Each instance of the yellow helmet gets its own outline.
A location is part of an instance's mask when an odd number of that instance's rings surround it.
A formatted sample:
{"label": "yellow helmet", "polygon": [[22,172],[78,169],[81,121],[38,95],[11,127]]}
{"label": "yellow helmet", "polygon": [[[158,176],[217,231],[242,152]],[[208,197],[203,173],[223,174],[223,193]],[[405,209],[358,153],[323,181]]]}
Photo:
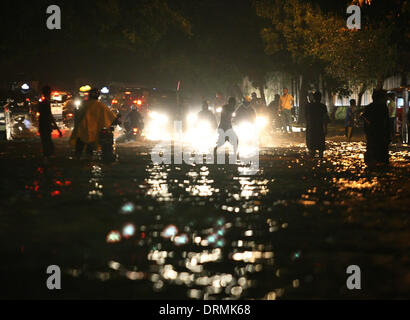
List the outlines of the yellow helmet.
{"label": "yellow helmet", "polygon": [[249,96],[246,96],[244,99],[245,101],[250,103],[252,100],[253,99]]}

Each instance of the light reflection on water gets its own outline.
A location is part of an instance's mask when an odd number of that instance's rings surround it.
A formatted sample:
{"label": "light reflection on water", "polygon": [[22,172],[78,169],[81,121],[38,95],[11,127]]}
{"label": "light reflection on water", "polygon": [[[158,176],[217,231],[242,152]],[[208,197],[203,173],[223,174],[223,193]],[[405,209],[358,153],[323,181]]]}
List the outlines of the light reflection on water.
{"label": "light reflection on water", "polygon": [[[94,272],[93,277],[105,282],[116,279],[125,279],[139,283],[147,289],[147,297],[154,297],[158,293],[172,294],[177,286],[185,293],[175,297],[197,299],[231,299],[252,298],[272,300],[286,297],[288,292],[294,293],[312,284],[323,263],[310,261],[300,270],[300,263],[306,259],[310,239],[303,239],[304,230],[296,231],[312,214],[319,215],[323,220],[331,212],[343,213],[347,201],[365,199],[371,195],[381,196],[398,178],[390,171],[409,163],[409,149],[392,150],[393,169],[374,174],[367,170],[363,162],[364,143],[343,144],[330,142],[325,160],[309,159],[303,146],[294,146],[287,149],[276,148],[262,151],[261,171],[256,175],[248,177],[239,175],[237,166],[164,166],[151,164],[145,167],[146,176],[139,183],[145,194],[143,199],[125,200],[117,211],[127,215],[128,223],[113,225],[105,240],[113,254],[106,264],[106,269]],[[102,180],[104,176],[100,167],[94,165],[92,173],[90,197],[103,198],[108,195],[102,192]],[[72,268],[67,271],[74,277],[79,277],[84,271],[80,268]],[[333,244],[334,238],[328,236],[324,241]],[[130,254],[138,254],[138,259],[129,259]]]}
{"label": "light reflection on water", "polygon": [[91,176],[89,181],[90,187],[90,189],[88,197],[90,199],[99,199],[103,198],[103,187],[102,183],[103,175],[102,168],[97,165],[93,165],[91,171]]}
{"label": "light reflection on water", "polygon": [[172,195],[169,191],[168,184],[168,173],[170,170],[168,167],[165,171],[163,166],[157,165],[153,165],[153,167],[148,168],[146,172],[150,175],[147,181],[150,186],[150,188],[146,194],[160,201],[172,201]]}

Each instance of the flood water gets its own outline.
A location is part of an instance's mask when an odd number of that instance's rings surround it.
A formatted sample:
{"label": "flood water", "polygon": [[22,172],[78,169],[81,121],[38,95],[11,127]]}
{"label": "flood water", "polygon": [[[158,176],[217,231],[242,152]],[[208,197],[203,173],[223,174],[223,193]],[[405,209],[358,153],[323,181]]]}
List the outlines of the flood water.
{"label": "flood water", "polygon": [[[48,166],[44,166],[37,155],[38,143],[15,142],[1,145],[0,154],[2,211],[0,215],[1,264],[0,271],[4,288],[0,294],[4,298],[67,298],[172,299],[332,299],[410,298],[410,266],[409,171],[410,149],[406,146],[394,146],[391,151],[392,166],[376,171],[366,170],[363,161],[364,143],[329,143],[325,159],[308,159],[304,145],[292,144],[262,149],[260,156],[260,169],[255,176],[240,176],[241,167],[232,165],[155,165],[151,162],[150,147],[135,143],[117,146],[118,161],[112,165],[70,159],[70,151],[65,140],[56,145],[60,155]],[[45,286],[46,270],[49,265],[59,265],[63,272],[63,291],[50,293]],[[352,265],[360,266],[363,279],[361,291],[348,291],[346,284],[347,278],[346,269]]]}

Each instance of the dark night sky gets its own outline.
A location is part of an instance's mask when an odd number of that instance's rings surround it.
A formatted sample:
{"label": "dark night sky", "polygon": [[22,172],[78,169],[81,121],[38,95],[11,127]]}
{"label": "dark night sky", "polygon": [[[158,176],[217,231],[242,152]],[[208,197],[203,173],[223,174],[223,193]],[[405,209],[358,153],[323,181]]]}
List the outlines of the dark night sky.
{"label": "dark night sky", "polygon": [[[263,54],[263,45],[259,36],[260,22],[256,17],[250,0],[169,0],[169,6],[191,22],[193,35],[190,37],[170,23],[164,27],[161,23],[163,18],[153,15],[135,26],[135,20],[139,20],[138,16],[127,15],[128,9],[149,2],[148,0],[120,1],[122,10],[118,16],[112,19],[110,8],[101,15],[101,10],[96,4],[110,2],[105,0],[95,1],[62,0],[54,1],[39,0],[37,1],[7,0],[0,3],[0,17],[2,25],[0,48],[2,73],[0,77],[5,80],[30,78],[69,85],[77,78],[89,78],[97,80],[117,80],[172,85],[177,79],[179,70],[176,66],[172,72],[164,70],[163,65],[171,67],[176,57],[189,53],[192,58],[191,64],[207,60],[210,65],[213,58],[223,61],[240,60],[241,49],[245,46],[252,46]],[[120,33],[119,24],[129,25],[144,34],[147,30],[155,32],[166,30],[160,41],[149,45],[148,49],[135,45],[132,51],[122,47],[112,47]],[[48,31],[45,26],[46,19],[45,8],[51,4],[58,4],[62,7],[63,31]],[[336,11],[343,14],[349,1],[343,0],[332,1],[324,0],[311,0],[319,4],[322,9]],[[114,26],[110,33],[98,36],[101,26]],[[153,38],[148,36],[144,41],[148,42]]]}

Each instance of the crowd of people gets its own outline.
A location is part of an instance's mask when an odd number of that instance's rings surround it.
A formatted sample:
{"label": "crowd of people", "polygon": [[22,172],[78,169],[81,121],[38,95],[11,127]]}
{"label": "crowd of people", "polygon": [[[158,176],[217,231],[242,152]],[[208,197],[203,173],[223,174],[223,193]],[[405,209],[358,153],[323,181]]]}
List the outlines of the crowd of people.
{"label": "crowd of people", "polygon": [[[375,90],[373,94],[373,103],[367,106],[364,111],[360,116],[364,123],[364,127],[367,143],[367,150],[365,156],[365,161],[368,166],[384,165],[389,163],[389,146],[392,141],[394,131],[394,123],[396,107],[391,96],[389,105],[387,102],[388,95],[382,90]],[[328,133],[328,126],[330,119],[327,106],[322,103],[322,95],[319,91],[308,95],[308,103],[301,108],[300,117],[300,121],[306,124],[306,145],[310,155],[314,158],[318,152],[319,158],[323,158],[326,147],[326,137]],[[256,98],[253,94],[252,100],[245,98],[241,106],[235,110],[235,106],[236,102],[235,98],[230,98],[229,103],[223,106],[219,128],[222,133],[232,129],[233,116],[235,113],[235,120],[241,120],[254,121],[257,114],[255,106]],[[286,133],[292,133],[292,110],[294,106],[294,99],[289,93],[288,89],[284,88],[282,96],[277,95],[268,107],[269,112],[279,121],[282,131]],[[349,106],[346,111],[345,124],[346,136],[348,143],[352,141],[353,130],[355,126],[355,117],[357,105],[356,100],[352,99]],[[226,142],[226,139],[220,138],[217,145],[217,149]]]}
{"label": "crowd of people", "polygon": [[[238,138],[233,129],[233,121],[243,121],[256,122],[257,114],[262,109],[270,110],[279,117],[283,132],[292,133],[292,109],[294,105],[294,99],[285,87],[282,97],[277,95],[272,103],[267,107],[262,107],[256,94],[244,99],[238,108],[236,98],[231,97],[227,104],[223,105],[219,125],[207,102],[203,103],[202,111],[198,115],[198,119],[203,119],[210,123],[213,129],[218,129],[220,134],[215,149],[216,150],[229,141],[234,147],[234,153],[238,153]],[[389,146],[391,142],[395,116],[395,106],[392,101],[387,106],[387,95],[382,91],[373,91],[373,102],[366,107],[362,115],[367,142],[367,150],[364,161],[369,165],[389,163]],[[99,100],[100,92],[96,88],[89,92],[89,98],[76,114],[75,125],[71,135],[70,142],[75,151],[75,155],[80,158],[85,149],[87,155],[91,156],[94,150],[98,148],[101,131],[113,125],[120,120],[106,105]],[[306,144],[310,154],[314,158],[318,152],[320,159],[325,155],[327,130],[330,120],[326,105],[322,103],[322,95],[319,91],[308,96],[308,103],[303,107],[301,115],[306,125]],[[52,129],[57,129],[61,138],[62,134],[51,113],[51,87],[43,87],[43,100],[39,106],[39,128],[44,156],[49,159],[54,153],[54,147],[51,135]],[[347,142],[351,141],[355,118],[356,101],[352,99],[346,113],[345,123]],[[141,116],[132,109],[125,121],[141,121]],[[226,136],[226,131],[230,131],[234,134],[232,143],[232,135]]]}

